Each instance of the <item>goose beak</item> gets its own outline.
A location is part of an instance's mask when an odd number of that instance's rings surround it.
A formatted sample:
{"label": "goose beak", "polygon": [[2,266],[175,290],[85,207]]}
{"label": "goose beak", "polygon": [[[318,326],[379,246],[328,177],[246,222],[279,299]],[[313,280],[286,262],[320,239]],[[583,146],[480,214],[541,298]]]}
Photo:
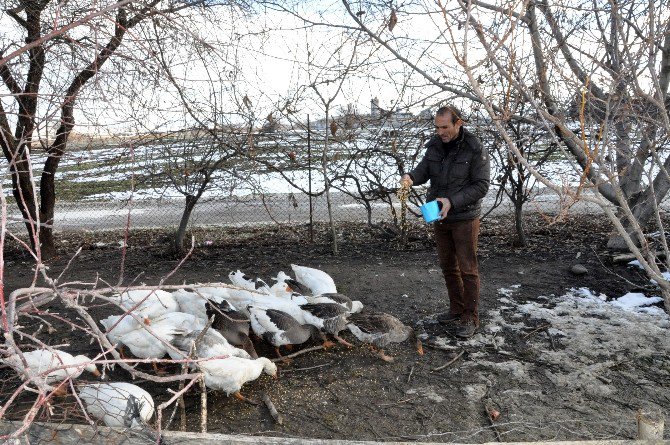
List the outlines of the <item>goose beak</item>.
{"label": "goose beak", "polygon": [[101,372],[96,368],[90,372],[96,377],[101,378],[102,376]]}

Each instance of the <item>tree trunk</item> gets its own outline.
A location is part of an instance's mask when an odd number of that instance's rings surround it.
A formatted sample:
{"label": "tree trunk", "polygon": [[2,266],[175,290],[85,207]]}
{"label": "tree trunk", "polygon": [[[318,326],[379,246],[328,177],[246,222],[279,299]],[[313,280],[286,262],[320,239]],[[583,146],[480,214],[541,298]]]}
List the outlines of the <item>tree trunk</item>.
{"label": "tree trunk", "polygon": [[24,220],[32,248],[36,252],[39,247],[39,242],[37,232],[39,228],[37,224],[37,204],[35,200],[35,190],[30,176],[30,172],[27,159],[16,160],[9,166],[12,173],[13,195]]}
{"label": "tree trunk", "polygon": [[[665,177],[658,177],[654,179],[654,187],[648,187],[642,192],[637,194],[629,200],[629,205],[632,210],[634,218],[640,226],[644,228],[649,222],[658,210],[657,205],[654,201],[660,201],[668,193],[669,184]],[[607,247],[612,250],[624,251],[628,251],[629,249],[622,234],[616,232],[611,234],[608,240]],[[621,222],[627,233],[635,245],[640,246],[644,240],[640,240],[638,236],[633,232],[632,226],[621,210],[619,210],[616,215]]]}
{"label": "tree trunk", "polygon": [[186,195],[186,199],[184,211],[183,211],[179,226],[175,236],[173,248],[175,255],[183,255],[185,251],[184,246],[184,241],[187,227],[193,210],[197,202],[198,198],[193,195]]}
{"label": "tree trunk", "polygon": [[527,247],[527,239],[523,222],[523,204],[520,202],[514,202],[515,210],[515,226],[517,238],[516,241],[516,245],[519,247]]}
{"label": "tree trunk", "polygon": [[[43,258],[47,259],[52,257],[56,254],[55,241],[53,229],[56,199],[55,182],[55,176],[63,151],[60,147],[64,147],[69,133],[69,129],[66,135],[62,136],[58,139],[62,140],[57,149],[52,151],[46,161],[40,180],[40,222],[42,223],[39,238]],[[73,127],[69,126],[70,130]]]}
{"label": "tree trunk", "polygon": [[668,289],[663,286],[661,286],[661,294],[664,300],[664,308],[666,313],[670,314],[670,289]]}
{"label": "tree trunk", "polygon": [[[332,206],[330,190],[330,183],[327,172],[327,168],[328,160],[327,156],[329,137],[328,133],[329,129],[326,125],[324,147],[322,157],[322,170],[324,178],[325,191],[329,221],[332,237],[332,246],[334,255],[338,255],[338,250],[337,235],[332,210]],[[329,118],[329,110],[326,106],[325,122],[327,123]]]}
{"label": "tree trunk", "polygon": [[[31,149],[30,144],[35,127],[40,87],[46,61],[44,45],[40,44],[29,48],[30,63],[26,75],[25,87],[21,89],[9,70],[0,66],[0,76],[10,90],[15,95],[19,111],[14,138],[9,138],[9,123],[6,118],[1,120],[4,134],[0,145],[12,171],[13,191],[18,206],[24,218],[32,246],[36,252],[39,248],[42,259],[46,259],[55,255],[55,247],[53,229],[55,201],[55,175],[60,161],[65,151],[70,133],[74,126],[74,103],[84,85],[99,72],[100,68],[118,48],[127,30],[147,16],[144,12],[137,15],[132,22],[128,23],[125,9],[119,8],[117,12],[117,21],[114,34],[106,45],[100,50],[92,61],[74,77],[63,98],[60,123],[54,143],[47,150],[47,157],[40,180],[39,219],[40,227],[37,227],[38,205],[28,163],[28,153]],[[27,31],[26,43],[34,42],[42,38],[41,13],[50,2],[30,2],[30,7],[25,8],[26,18],[23,24]]]}
{"label": "tree trunk", "polygon": [[55,245],[53,233],[53,225],[55,201],[55,184],[54,179],[59,160],[62,155],[62,150],[55,152],[50,151],[40,179],[39,200],[36,200],[36,193],[33,181],[31,166],[29,165],[27,153],[31,148],[25,144],[21,144],[15,149],[5,150],[5,154],[10,164],[10,171],[12,176],[13,195],[24,220],[32,248],[35,253],[39,248],[41,259],[47,259],[55,256]]}

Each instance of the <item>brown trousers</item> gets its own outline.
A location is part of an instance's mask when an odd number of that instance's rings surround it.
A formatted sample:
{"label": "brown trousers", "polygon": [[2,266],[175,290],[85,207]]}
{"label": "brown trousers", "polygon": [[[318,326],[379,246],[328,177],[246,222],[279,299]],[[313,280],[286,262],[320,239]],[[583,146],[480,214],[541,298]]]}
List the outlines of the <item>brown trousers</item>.
{"label": "brown trousers", "polygon": [[434,232],[437,245],[437,251],[440,264],[448,292],[450,304],[450,313],[460,314],[462,321],[472,320],[477,327],[479,323],[478,310],[480,285],[477,256],[477,247],[480,223],[478,219],[446,223],[439,222],[434,224]]}

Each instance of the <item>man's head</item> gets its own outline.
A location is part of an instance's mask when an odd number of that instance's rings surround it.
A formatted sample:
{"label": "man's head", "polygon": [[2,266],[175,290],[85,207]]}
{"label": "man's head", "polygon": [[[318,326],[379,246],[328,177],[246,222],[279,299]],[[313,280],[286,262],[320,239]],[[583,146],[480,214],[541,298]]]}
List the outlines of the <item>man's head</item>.
{"label": "man's head", "polygon": [[461,112],[454,106],[449,105],[441,107],[437,110],[434,121],[436,133],[441,138],[443,142],[450,142],[458,136],[460,129],[464,122],[461,117]]}

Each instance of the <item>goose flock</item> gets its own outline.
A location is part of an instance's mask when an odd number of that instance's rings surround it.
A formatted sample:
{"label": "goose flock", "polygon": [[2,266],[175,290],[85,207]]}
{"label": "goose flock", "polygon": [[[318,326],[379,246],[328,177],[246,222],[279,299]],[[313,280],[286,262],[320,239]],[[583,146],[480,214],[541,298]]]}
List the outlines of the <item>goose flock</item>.
{"label": "goose flock", "polygon": [[[348,330],[386,362],[394,360],[382,351],[390,343],[413,339],[419,354],[423,354],[421,344],[411,327],[405,325],[392,315],[369,310],[359,301],[354,301],[338,292],[333,280],[325,271],[291,264],[295,279],[282,271],[272,278],[272,286],[260,278],[252,279],[239,270],[228,274],[232,285],[194,286],[172,292],[156,289],[126,291],[112,298],[124,314],[108,316],[100,321],[107,337],[125,359],[127,350],[135,357],[143,359],[161,359],[167,355],[174,360],[191,359],[190,367],[203,374],[204,384],[211,389],[248,401],[240,392],[243,385],[258,378],[262,373],[277,377],[277,367],[273,360],[258,355],[251,335],[273,346],[279,359],[283,359],[280,349],[304,343],[311,339],[322,341],[324,348],[334,346],[332,339],[349,347],[353,346],[339,336],[342,331]],[[77,392],[90,416],[100,420],[107,426],[131,428],[147,425],[155,408],[150,394],[136,385],[125,382],[101,382],[76,385]],[[76,379],[84,370],[100,375],[91,359],[50,348],[11,356],[0,360],[22,374],[41,379],[43,384],[55,385],[69,379]],[[155,373],[163,373],[153,361]]]}

